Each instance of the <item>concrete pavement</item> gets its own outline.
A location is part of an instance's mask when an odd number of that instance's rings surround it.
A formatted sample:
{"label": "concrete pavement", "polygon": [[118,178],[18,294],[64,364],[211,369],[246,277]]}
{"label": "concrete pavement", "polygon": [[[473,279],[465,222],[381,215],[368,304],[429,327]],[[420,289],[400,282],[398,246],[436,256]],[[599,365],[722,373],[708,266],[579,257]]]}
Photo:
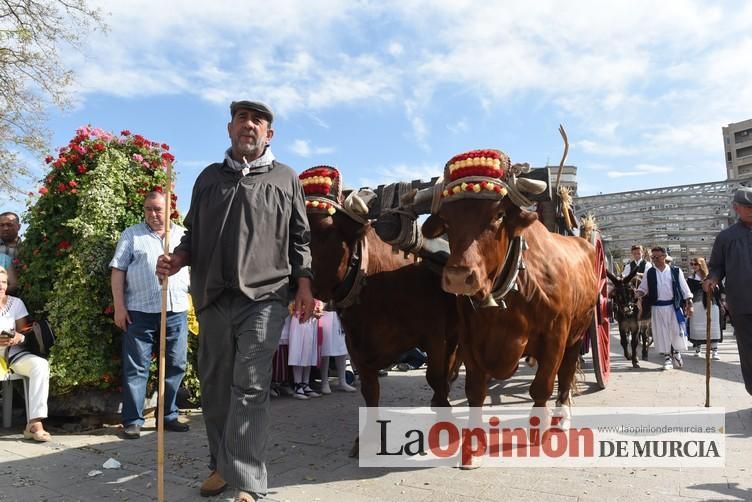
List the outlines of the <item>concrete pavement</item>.
{"label": "concrete pavement", "polygon": [[[272,401],[273,424],[269,444],[270,497],[276,500],[299,501],[475,501],[517,500],[566,501],[639,500],[752,500],[752,400],[743,387],[734,337],[728,334],[720,347],[721,361],[712,361],[711,405],[726,407],[726,467],[717,469],[567,468],[483,468],[468,472],[450,468],[410,469],[359,468],[356,460],[346,456],[357,433],[357,408],[362,402],[360,395],[339,392],[306,402],[283,397]],[[84,433],[69,433],[51,428],[53,443],[41,444],[21,440],[22,425],[0,432],[0,500],[129,500],[156,500],[156,434],[150,419],[140,440],[121,440],[118,427],[108,427]],[[607,389],[598,392],[589,361],[575,406],[703,406],[705,397],[704,359],[685,354],[685,368],[662,373],[656,353],[637,370],[619,354],[618,339],[612,330],[612,375]],[[184,416],[191,425],[190,433],[166,433],[166,501],[208,500],[198,496],[198,487],[208,472],[206,466],[208,451],[200,411]],[[421,370],[404,373],[392,372],[381,380],[382,405],[400,406],[427,405],[431,393]],[[527,393],[533,371],[523,365],[511,380],[491,384],[488,403],[526,405],[531,401]],[[464,404],[464,376],[452,387],[453,404]],[[104,469],[101,465],[111,457],[123,464],[120,469]]]}

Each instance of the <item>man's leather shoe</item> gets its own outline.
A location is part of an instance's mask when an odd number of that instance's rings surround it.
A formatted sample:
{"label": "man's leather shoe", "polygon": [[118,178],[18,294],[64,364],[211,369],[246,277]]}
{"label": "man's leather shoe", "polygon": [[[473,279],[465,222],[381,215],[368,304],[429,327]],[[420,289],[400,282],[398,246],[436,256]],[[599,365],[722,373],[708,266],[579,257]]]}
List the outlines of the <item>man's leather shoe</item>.
{"label": "man's leather shoe", "polygon": [[124,438],[129,439],[136,439],[140,437],[141,433],[141,426],[135,424],[131,424],[123,427],[123,434]]}
{"label": "man's leather shoe", "polygon": [[187,432],[190,428],[188,423],[184,423],[180,422],[177,419],[175,420],[164,423],[164,429],[175,432]]}
{"label": "man's leather shoe", "polygon": [[200,488],[200,495],[204,497],[209,497],[218,495],[224,491],[227,487],[227,484],[217,471],[215,469],[206,480],[202,484]]}

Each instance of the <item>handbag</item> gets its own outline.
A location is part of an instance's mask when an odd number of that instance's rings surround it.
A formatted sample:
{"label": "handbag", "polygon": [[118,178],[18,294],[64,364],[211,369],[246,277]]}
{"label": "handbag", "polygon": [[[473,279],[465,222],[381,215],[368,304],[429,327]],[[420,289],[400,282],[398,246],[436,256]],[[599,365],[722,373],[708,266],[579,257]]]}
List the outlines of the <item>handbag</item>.
{"label": "handbag", "polygon": [[30,352],[45,359],[49,357],[51,348],[53,347],[56,341],[56,337],[48,321],[44,320],[33,321],[30,328],[24,333],[25,337],[24,347]]}

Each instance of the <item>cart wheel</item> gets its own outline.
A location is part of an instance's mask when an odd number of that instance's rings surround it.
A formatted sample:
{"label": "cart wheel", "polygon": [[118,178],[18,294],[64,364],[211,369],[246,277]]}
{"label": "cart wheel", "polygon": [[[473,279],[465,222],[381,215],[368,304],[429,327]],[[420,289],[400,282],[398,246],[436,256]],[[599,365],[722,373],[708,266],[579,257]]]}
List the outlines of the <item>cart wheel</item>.
{"label": "cart wheel", "polygon": [[598,286],[599,293],[597,303],[593,311],[593,317],[588,333],[591,342],[593,365],[597,383],[601,389],[606,389],[610,373],[610,328],[608,310],[608,302],[607,279],[605,263],[605,254],[599,232],[593,232],[591,236],[591,242],[594,246],[596,251],[596,272],[599,281]]}

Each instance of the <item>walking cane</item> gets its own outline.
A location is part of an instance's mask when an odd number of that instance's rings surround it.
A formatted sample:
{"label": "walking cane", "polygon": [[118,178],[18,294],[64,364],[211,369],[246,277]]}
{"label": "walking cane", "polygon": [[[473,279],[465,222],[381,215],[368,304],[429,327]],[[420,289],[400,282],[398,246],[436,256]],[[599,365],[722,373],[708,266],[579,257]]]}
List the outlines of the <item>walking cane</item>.
{"label": "walking cane", "polygon": [[706,316],[706,352],[705,356],[706,390],[706,396],[705,407],[710,407],[710,380],[711,358],[710,359],[711,351],[711,320],[712,298],[712,291],[708,291],[705,295],[707,301]]}
{"label": "walking cane", "polygon": [[[164,502],[164,390],[165,382],[166,338],[167,305],[168,289],[168,277],[165,277],[162,282],[160,335],[159,340],[158,386],[157,443],[157,501]],[[164,191],[165,205],[165,229],[163,247],[164,255],[170,255],[171,201],[172,165],[168,162],[166,167],[167,171],[167,179]]]}

